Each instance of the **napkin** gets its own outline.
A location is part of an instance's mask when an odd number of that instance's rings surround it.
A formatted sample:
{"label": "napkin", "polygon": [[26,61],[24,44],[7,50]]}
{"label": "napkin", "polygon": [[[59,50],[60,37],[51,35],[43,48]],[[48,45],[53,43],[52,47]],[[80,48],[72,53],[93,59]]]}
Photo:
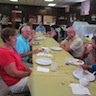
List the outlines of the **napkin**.
{"label": "napkin", "polygon": [[42,52],[40,52],[36,54],[38,56],[42,56],[53,57],[53,55]]}
{"label": "napkin", "polygon": [[79,84],[70,83],[72,84],[69,85],[72,89],[73,94],[83,95],[86,94],[90,96],[91,96],[91,94],[88,89],[87,87],[84,87]]}
{"label": "napkin", "polygon": [[49,68],[46,68],[38,66],[37,69],[38,72],[49,72]]}

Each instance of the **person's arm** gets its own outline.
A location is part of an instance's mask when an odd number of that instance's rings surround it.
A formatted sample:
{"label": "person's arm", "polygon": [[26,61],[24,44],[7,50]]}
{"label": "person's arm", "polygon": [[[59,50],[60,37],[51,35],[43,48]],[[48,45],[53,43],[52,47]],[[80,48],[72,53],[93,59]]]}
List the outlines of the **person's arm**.
{"label": "person's arm", "polygon": [[44,31],[42,32],[46,32],[46,29],[43,25],[43,29]]}
{"label": "person's arm", "polygon": [[73,50],[71,49],[69,43],[69,39],[66,39],[66,41],[64,49],[69,52]]}
{"label": "person's arm", "polygon": [[64,49],[65,43],[66,43],[66,39],[62,41],[59,46]]}
{"label": "person's arm", "polygon": [[16,66],[15,62],[13,62],[4,67],[5,72],[9,75],[9,76],[22,78],[30,75],[31,71],[32,70],[26,70],[22,71],[17,69]]}
{"label": "person's arm", "polygon": [[[24,69],[27,71],[31,71],[32,73],[32,68],[27,66],[25,65],[27,64],[24,64]],[[24,63],[26,62],[22,62]],[[31,69],[30,70],[30,68],[31,68]]]}
{"label": "person's arm", "polygon": [[25,52],[19,55],[22,57],[24,57],[29,56],[33,54],[36,54],[41,51],[39,49],[35,49],[35,50],[27,52]]}
{"label": "person's arm", "polygon": [[38,31],[39,27],[39,26],[37,26],[35,30],[37,33],[39,30]]}
{"label": "person's arm", "polygon": [[62,44],[60,44],[60,47],[64,49],[64,45]]}
{"label": "person's arm", "polygon": [[88,53],[87,48],[88,44],[85,44],[84,47],[84,49],[81,53],[80,59],[83,59],[87,57]]}
{"label": "person's arm", "polygon": [[88,65],[84,64],[85,65],[79,65],[78,68],[84,68],[82,69],[87,70],[92,69],[92,65]]}
{"label": "person's arm", "polygon": [[92,46],[88,46],[87,49],[90,55],[90,62],[91,64],[95,64],[96,63],[95,60],[94,51]]}
{"label": "person's arm", "polygon": [[56,32],[54,30],[50,35],[49,33],[49,37],[53,38],[56,34]]}
{"label": "person's arm", "polygon": [[34,42],[35,38],[33,38],[29,41],[29,45],[32,46],[33,42]]}

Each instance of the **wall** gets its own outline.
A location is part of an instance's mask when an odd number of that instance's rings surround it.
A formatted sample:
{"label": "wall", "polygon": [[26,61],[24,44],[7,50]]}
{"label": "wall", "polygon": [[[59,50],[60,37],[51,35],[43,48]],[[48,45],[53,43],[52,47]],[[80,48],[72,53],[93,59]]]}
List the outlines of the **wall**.
{"label": "wall", "polygon": [[[37,15],[41,15],[43,19],[44,14],[45,15],[54,16],[56,16],[56,21],[57,19],[56,23],[60,24],[64,22],[62,22],[60,23],[58,19],[58,17],[64,15],[65,9],[63,8],[55,8],[47,7],[43,7],[39,6],[41,7],[37,6],[32,6],[20,5],[6,4],[0,4],[0,12],[2,15],[6,14],[4,15],[10,16],[10,22],[12,19],[11,20],[12,16],[12,10],[21,10],[23,12],[22,15],[22,22],[24,17],[25,19],[25,21],[28,22],[30,15],[37,16]],[[42,14],[42,11],[45,11],[45,13],[43,12]]]}
{"label": "wall", "polygon": [[[76,20],[85,21],[89,22],[91,24],[96,24],[96,20],[94,21],[91,20],[92,14],[96,16],[96,10],[95,12],[96,8],[96,0],[91,0],[91,2],[90,15],[84,15],[86,16],[80,15],[80,8],[81,4],[80,3],[72,5],[71,7],[70,5],[70,11],[65,13],[65,9],[63,8],[56,8],[48,7],[30,6],[22,5],[6,4],[0,4],[0,13],[4,15],[5,14],[8,16],[10,16],[10,22],[12,19],[12,10],[21,10],[23,12],[22,15],[22,20],[23,22],[23,17],[25,17],[25,21],[28,22],[30,15],[37,16],[37,15],[41,15],[43,19],[44,14],[45,15],[54,16],[56,16],[56,22],[58,25],[63,24],[69,25],[70,27],[70,15],[73,14],[73,15],[76,14]],[[59,17],[62,17],[60,16],[64,16],[64,19],[59,19]]]}

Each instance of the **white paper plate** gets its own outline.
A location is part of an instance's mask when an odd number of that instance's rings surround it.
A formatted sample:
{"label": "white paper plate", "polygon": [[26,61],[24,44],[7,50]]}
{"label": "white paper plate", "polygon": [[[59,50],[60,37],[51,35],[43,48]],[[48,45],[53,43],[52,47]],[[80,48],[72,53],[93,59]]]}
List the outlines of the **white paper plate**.
{"label": "white paper plate", "polygon": [[85,74],[81,76],[81,75],[76,73],[76,71],[73,71],[73,76],[77,78],[78,79],[80,79],[82,76],[85,77],[90,81],[94,81],[95,79],[95,77],[96,76],[92,75],[92,73],[88,72],[88,74]]}
{"label": "white paper plate", "polygon": [[43,40],[44,38],[44,36],[40,36],[35,38],[37,39],[35,40]]}
{"label": "white paper plate", "polygon": [[74,65],[83,65],[84,63],[82,60],[73,58],[66,58],[66,63]]}
{"label": "white paper plate", "polygon": [[63,49],[60,47],[55,46],[51,47],[52,50],[59,51]]}
{"label": "white paper plate", "polygon": [[42,65],[50,65],[52,62],[53,61],[48,58],[38,58],[40,59],[36,59],[36,63]]}

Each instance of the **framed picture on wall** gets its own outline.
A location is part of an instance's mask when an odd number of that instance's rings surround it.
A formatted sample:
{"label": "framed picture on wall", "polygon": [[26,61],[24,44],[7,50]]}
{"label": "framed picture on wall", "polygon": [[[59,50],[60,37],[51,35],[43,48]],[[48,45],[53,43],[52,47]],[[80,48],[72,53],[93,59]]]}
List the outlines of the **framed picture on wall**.
{"label": "framed picture on wall", "polygon": [[56,24],[56,16],[44,16],[43,18],[44,24],[48,25],[52,25]]}

